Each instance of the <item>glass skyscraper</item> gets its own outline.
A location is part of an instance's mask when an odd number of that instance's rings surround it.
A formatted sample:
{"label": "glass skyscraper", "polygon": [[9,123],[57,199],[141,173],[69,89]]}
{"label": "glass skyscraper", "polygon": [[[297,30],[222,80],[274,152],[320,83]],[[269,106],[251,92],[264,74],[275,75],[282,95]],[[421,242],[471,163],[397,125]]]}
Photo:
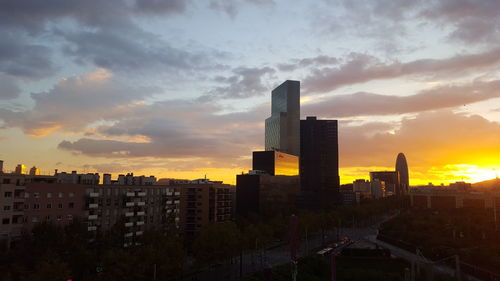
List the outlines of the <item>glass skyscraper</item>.
{"label": "glass skyscraper", "polygon": [[265,120],[265,150],[270,151],[278,151],[298,156],[300,155],[300,82],[298,81],[287,80],[272,91],[272,109],[271,116]]}

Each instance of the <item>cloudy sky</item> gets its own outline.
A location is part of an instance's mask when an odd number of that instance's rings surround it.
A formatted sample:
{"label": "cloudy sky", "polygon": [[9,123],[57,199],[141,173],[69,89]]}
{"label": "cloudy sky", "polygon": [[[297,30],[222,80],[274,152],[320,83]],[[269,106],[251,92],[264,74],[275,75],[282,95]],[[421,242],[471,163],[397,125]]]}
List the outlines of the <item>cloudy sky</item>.
{"label": "cloudy sky", "polygon": [[500,171],[500,0],[320,0],[316,1],[272,0],[8,0],[0,2],[0,154],[8,171],[18,163],[40,167],[43,173],[52,173],[54,168],[66,171],[153,174],[159,177],[194,178],[206,176],[234,184],[235,175],[251,168],[251,151],[264,148],[264,121],[270,114],[270,91],[286,79],[301,80],[301,115],[339,120],[341,180],[345,184],[356,178],[367,178],[371,169],[393,169],[397,153],[404,152],[407,156],[412,184],[448,182],[458,180],[477,181],[495,177]]}

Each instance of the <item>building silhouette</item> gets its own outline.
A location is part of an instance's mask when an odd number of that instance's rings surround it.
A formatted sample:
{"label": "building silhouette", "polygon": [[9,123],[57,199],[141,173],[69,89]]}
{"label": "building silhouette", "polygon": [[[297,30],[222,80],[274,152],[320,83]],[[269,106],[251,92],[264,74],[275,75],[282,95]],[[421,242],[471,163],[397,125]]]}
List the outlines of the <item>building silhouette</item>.
{"label": "building silhouette", "polygon": [[272,105],[271,116],[265,120],[265,151],[278,151],[298,156],[300,155],[300,82],[298,81],[287,80],[272,91]]}
{"label": "building silhouette", "polygon": [[310,208],[315,206],[321,208],[336,202],[339,198],[338,194],[340,185],[339,170],[338,135],[338,124],[337,120],[319,120],[315,117],[307,117],[306,120],[300,120],[300,148],[301,152],[300,159],[300,168],[302,199],[305,207]]}
{"label": "building silhouette", "polygon": [[408,167],[405,155],[403,153],[399,153],[396,160],[395,170],[398,173],[399,179],[397,190],[397,194],[405,194],[408,192],[409,186],[409,174]]}

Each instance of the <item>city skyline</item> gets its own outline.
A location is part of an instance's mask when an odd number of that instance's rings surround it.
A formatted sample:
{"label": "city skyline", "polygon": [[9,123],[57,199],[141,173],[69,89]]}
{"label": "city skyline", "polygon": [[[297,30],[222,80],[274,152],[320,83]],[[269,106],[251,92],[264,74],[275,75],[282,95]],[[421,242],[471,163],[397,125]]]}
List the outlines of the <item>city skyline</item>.
{"label": "city skyline", "polygon": [[500,52],[498,48],[500,24],[496,18],[500,4],[483,1],[421,1],[418,5],[408,0],[387,6],[384,1],[362,1],[356,5],[346,1],[291,4],[287,1],[140,1],[75,1],[61,8],[58,1],[48,1],[42,6],[26,0],[0,3],[0,58],[0,159],[5,161],[5,170],[14,170],[18,163],[38,167],[42,174],[52,174],[54,170],[122,174],[129,172],[167,178],[211,178],[234,184],[236,175],[251,168],[251,151],[264,150],[264,119],[271,114],[270,91],[287,79],[302,81],[301,120],[308,116],[339,120],[339,154],[341,183],[350,183],[359,178],[367,179],[370,171],[394,170],[393,157],[402,151],[406,155],[410,169],[410,185],[448,183],[460,180],[476,182],[499,176],[500,140]]}

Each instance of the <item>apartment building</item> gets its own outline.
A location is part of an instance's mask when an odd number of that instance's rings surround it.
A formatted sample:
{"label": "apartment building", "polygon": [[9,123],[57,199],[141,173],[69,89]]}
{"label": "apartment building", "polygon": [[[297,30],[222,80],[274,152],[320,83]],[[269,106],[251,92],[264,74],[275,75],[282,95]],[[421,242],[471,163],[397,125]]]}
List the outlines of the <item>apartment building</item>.
{"label": "apartment building", "polygon": [[124,240],[124,247],[140,244],[138,242],[146,229],[156,227],[160,227],[166,230],[176,230],[179,226],[179,220],[180,192],[177,188],[169,186],[133,185],[98,185],[86,188],[85,193],[85,216],[88,221],[88,230],[97,234],[98,231],[106,231],[117,224],[122,224],[125,229]]}
{"label": "apartment building", "polygon": [[181,197],[180,204],[180,231],[189,237],[198,232],[204,226],[210,223],[229,221],[233,219],[233,204],[235,193],[235,187],[218,181],[211,181],[207,179],[200,179],[191,181],[173,181],[169,183],[180,190]]}

